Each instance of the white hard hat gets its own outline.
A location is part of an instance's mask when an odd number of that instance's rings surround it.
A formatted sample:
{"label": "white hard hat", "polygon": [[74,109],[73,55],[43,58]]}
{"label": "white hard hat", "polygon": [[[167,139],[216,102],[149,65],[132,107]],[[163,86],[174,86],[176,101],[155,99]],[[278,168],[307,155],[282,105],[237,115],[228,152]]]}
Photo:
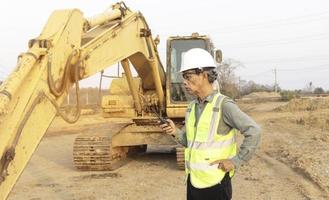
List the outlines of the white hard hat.
{"label": "white hard hat", "polygon": [[180,71],[181,72],[192,69],[196,69],[198,68],[200,69],[206,67],[213,67],[215,68],[216,66],[213,58],[209,52],[203,49],[199,48],[194,48],[189,50],[184,54],[183,59],[182,65]]}

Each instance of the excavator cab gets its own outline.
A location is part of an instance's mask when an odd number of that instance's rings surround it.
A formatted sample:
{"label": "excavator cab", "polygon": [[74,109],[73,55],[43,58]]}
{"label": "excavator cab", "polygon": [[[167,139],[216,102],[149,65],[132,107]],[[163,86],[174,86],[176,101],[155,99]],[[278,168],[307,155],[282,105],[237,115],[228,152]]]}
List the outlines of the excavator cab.
{"label": "excavator cab", "polygon": [[[209,37],[204,35],[199,35],[198,33],[194,33],[190,36],[181,36],[169,37],[167,41],[167,87],[167,97],[166,101],[167,107],[167,116],[174,118],[179,118],[184,117],[185,113],[186,106],[188,102],[194,99],[195,97],[187,93],[183,86],[183,80],[182,76],[179,72],[181,68],[184,54],[189,50],[193,48],[201,48],[206,50],[212,54],[213,56],[215,51],[212,43]],[[221,56],[218,52],[217,55]]]}

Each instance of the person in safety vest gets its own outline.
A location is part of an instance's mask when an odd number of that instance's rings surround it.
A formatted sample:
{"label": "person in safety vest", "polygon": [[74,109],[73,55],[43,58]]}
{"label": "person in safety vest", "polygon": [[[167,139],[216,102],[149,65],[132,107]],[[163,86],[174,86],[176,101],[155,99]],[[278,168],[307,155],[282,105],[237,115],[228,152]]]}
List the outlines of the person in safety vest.
{"label": "person in safety vest", "polygon": [[[236,104],[232,100],[213,89],[213,83],[217,77],[216,66],[213,58],[210,53],[203,49],[195,48],[186,52],[183,58],[183,62],[180,72],[184,79],[183,84],[187,92],[198,97],[190,103],[187,109],[185,119],[185,125],[182,129],[178,129],[175,125],[172,120],[168,119],[166,124],[160,125],[164,132],[173,136],[185,147],[185,168],[187,183],[187,200],[224,200],[232,198],[232,193],[231,178],[233,177],[235,170],[239,168],[243,162],[247,161],[251,158],[260,142],[260,127],[246,114],[240,110]],[[244,139],[238,151],[237,152],[236,134],[238,130],[244,135]]]}

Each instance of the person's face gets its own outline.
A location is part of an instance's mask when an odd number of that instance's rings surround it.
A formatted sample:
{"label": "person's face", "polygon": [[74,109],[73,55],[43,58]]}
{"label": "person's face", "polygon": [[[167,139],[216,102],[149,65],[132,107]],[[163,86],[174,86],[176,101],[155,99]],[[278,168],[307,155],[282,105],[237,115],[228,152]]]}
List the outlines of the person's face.
{"label": "person's face", "polygon": [[205,81],[204,83],[205,79],[207,82],[206,76],[204,72],[201,72],[197,73],[196,70],[189,70],[185,72],[184,71],[182,75],[183,77],[183,85],[187,92],[192,95],[197,95],[198,93],[204,85]]}

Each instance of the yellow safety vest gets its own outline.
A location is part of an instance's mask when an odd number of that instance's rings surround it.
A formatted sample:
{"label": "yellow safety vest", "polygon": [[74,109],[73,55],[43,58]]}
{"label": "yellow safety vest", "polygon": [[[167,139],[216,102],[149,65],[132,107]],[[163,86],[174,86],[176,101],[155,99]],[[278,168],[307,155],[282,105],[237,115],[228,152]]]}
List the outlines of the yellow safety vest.
{"label": "yellow safety vest", "polygon": [[[197,188],[205,188],[213,186],[221,182],[226,173],[222,170],[218,168],[218,164],[210,165],[211,162],[222,159],[228,159],[233,158],[236,154],[237,149],[236,138],[236,130],[234,129],[230,130],[226,135],[216,134],[221,117],[222,103],[225,97],[218,93],[213,98],[212,102],[207,103],[201,115],[197,124],[196,125],[195,110],[195,100],[190,104],[187,110],[185,118],[186,125],[187,147],[185,150],[185,168],[186,176],[190,175],[190,180],[193,186]],[[234,170],[229,172],[231,178],[234,174]]]}

